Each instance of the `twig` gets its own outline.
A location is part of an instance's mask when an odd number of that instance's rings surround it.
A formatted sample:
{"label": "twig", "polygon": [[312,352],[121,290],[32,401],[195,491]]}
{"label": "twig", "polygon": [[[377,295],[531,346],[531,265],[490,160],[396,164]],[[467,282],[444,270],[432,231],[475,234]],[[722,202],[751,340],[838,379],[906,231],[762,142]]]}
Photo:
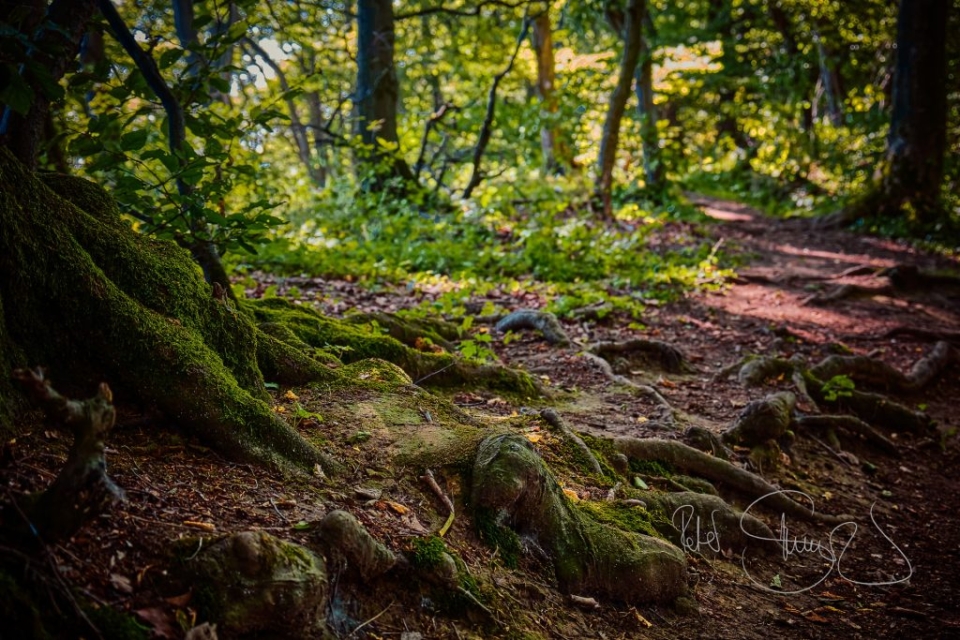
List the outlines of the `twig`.
{"label": "twig", "polygon": [[359,625],[352,631],[350,635],[354,635],[358,633],[361,629],[370,624],[383,615],[388,609],[392,607],[395,602],[395,600],[385,607],[381,612],[364,622]]}
{"label": "twig", "polygon": [[431,470],[427,469],[420,479],[425,482],[448,510],[448,519],[438,533],[441,538],[446,534],[453,522],[455,517],[455,511],[454,506],[451,500],[442,490],[438,484]]}
{"label": "twig", "polygon": [[838,454],[839,453],[827,444],[811,434],[807,434],[808,437],[832,454],[839,461],[846,466],[850,467],[851,465],[848,461]]}

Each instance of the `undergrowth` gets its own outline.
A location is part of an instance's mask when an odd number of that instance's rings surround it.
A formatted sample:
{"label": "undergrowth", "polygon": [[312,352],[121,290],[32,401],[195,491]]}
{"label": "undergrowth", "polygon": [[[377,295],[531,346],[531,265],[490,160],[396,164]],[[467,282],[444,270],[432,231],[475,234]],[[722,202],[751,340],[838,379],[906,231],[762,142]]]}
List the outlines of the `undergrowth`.
{"label": "undergrowth", "polygon": [[556,181],[480,191],[472,201],[438,202],[437,197],[414,191],[391,197],[343,186],[329,189],[310,208],[291,214],[291,225],[260,253],[255,264],[276,273],[307,273],[320,276],[425,286],[451,294],[434,311],[454,312],[460,300],[498,288],[536,292],[551,301],[550,310],[560,314],[595,303],[610,302],[615,309],[640,314],[644,301],[671,299],[694,288],[718,287],[725,277],[723,255],[700,230],[701,214],[680,196],[668,196],[656,203],[628,190],[621,193],[614,221],[606,222],[590,210],[589,198],[577,198],[586,191],[573,184]]}

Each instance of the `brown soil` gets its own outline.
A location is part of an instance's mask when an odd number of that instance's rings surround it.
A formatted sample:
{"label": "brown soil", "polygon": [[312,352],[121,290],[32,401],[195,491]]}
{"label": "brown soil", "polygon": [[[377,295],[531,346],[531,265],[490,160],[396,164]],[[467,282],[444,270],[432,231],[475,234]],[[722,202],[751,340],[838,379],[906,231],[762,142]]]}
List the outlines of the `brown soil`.
{"label": "brown soil", "polygon": [[[899,400],[926,410],[938,423],[931,434],[886,433],[903,448],[899,460],[845,439],[843,453],[802,433],[776,469],[758,469],[769,481],[810,494],[820,510],[854,515],[859,530],[844,526],[833,532],[835,556],[853,538],[838,563],[810,552],[760,559],[753,550],[721,547],[718,560],[708,552],[690,555],[690,583],[700,611],[690,613],[667,607],[626,608],[602,601],[596,610],[584,610],[559,594],[535,553],[524,558],[518,570],[505,569],[496,552],[479,542],[467,517],[458,516],[446,539],[480,584],[490,612],[464,602],[451,607],[442,594],[400,576],[366,586],[336,583],[329,621],[337,637],[397,638],[405,631],[420,632],[424,638],[523,637],[525,630],[553,638],[795,638],[959,638],[960,493],[954,472],[960,462],[953,403],[960,394],[956,364],[920,396]],[[556,349],[531,332],[506,345],[495,340],[493,347],[504,362],[537,373],[559,395],[552,403],[573,429],[596,436],[679,437],[679,433],[651,427],[655,407],[629,389],[611,383],[581,354],[582,344],[649,336],[679,346],[697,370],[687,375],[657,374],[625,367],[621,372],[653,386],[672,404],[703,426],[722,431],[748,402],[792,385],[787,379],[756,389],[743,389],[735,379],[714,381],[714,372],[748,354],[801,356],[811,364],[834,352],[872,353],[904,371],[932,348],[932,340],[882,336],[900,326],[944,332],[960,330],[960,306],[954,292],[918,291],[814,305],[810,297],[845,283],[881,288],[887,281],[875,275],[840,275],[857,266],[881,268],[907,263],[926,269],[956,269],[955,262],[891,242],[840,232],[809,232],[799,225],[772,221],[741,205],[702,198],[704,211],[719,221],[710,231],[726,250],[751,258],[736,280],[719,292],[699,295],[646,311],[642,329],[627,327],[633,320],[614,315],[597,322],[564,321],[564,328],[579,346]],[[110,473],[131,500],[65,543],[48,549],[60,575],[94,601],[135,612],[161,637],[179,637],[194,620],[188,588],[175,589],[164,576],[171,539],[213,531],[264,530],[292,540],[306,540],[304,526],[336,507],[350,510],[380,539],[396,550],[407,549],[412,538],[437,531],[447,517],[444,507],[419,479],[420,470],[384,468],[376,452],[355,439],[363,425],[299,421],[301,429],[321,429],[335,455],[348,461],[348,473],[334,480],[286,479],[258,468],[230,463],[179,434],[169,421],[125,408],[108,450]],[[393,310],[417,304],[439,292],[383,287],[375,291],[347,282],[262,277],[260,288],[277,283],[280,296],[296,285],[301,299],[330,313]],[[68,443],[55,433],[39,428],[3,445],[0,476],[8,498],[49,485],[66,454]],[[489,393],[458,393],[453,400],[469,412],[506,416],[546,406],[522,407]],[[777,513],[758,512],[775,532],[827,543],[830,527],[782,521]],[[535,295],[494,290],[485,298],[508,310],[540,307],[546,302]],[[566,485],[583,499],[602,499],[608,488],[593,486],[574,470],[558,470]],[[278,390],[277,407],[293,416],[297,401],[323,415],[323,397],[294,398]],[[549,462],[563,444],[555,433],[526,428]],[[449,472],[439,483],[462,506],[461,477]],[[384,493],[378,500],[358,496],[353,490],[374,480]]]}

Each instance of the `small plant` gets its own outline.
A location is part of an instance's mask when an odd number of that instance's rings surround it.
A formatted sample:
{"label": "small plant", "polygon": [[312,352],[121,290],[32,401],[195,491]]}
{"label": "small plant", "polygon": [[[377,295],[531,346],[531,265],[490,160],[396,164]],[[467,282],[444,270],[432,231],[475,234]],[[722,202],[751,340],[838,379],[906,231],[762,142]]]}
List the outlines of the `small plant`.
{"label": "small plant", "polygon": [[855,383],[848,375],[838,375],[833,377],[824,384],[823,389],[824,399],[829,402],[834,402],[843,397],[851,397],[855,388]]}

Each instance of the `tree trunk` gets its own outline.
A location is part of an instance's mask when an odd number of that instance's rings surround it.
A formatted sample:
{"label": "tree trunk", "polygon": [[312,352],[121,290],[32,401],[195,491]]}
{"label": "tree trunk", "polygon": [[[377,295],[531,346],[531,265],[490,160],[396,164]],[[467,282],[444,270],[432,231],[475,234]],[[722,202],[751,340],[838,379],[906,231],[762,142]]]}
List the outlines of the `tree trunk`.
{"label": "tree trunk", "polygon": [[835,61],[835,53],[823,42],[823,38],[817,33],[815,35],[818,53],[820,82],[825,96],[828,117],[832,125],[836,127],[843,124],[842,94],[842,80]]}
{"label": "tree trunk", "polygon": [[931,222],[938,216],[946,137],[946,89],[946,47],[948,0],[901,0],[898,19],[897,50],[893,95],[893,111],[887,145],[886,168],[879,189],[894,202],[910,205],[920,221]]}
{"label": "tree trunk", "polygon": [[[41,29],[40,33],[34,35],[37,46],[31,49],[27,54],[32,60],[39,63],[49,71],[50,80],[55,83],[59,81],[75,58],[80,46],[80,42],[95,11],[96,0],[54,0],[47,9],[46,17],[52,24]],[[21,162],[34,169],[37,165],[38,155],[50,106],[50,102],[37,78],[31,73],[27,73],[25,79],[33,94],[32,104],[26,114],[18,114],[6,105],[0,118],[0,139]],[[48,51],[64,52],[54,58],[49,55]]]}
{"label": "tree trunk", "polygon": [[864,217],[890,217],[906,214],[910,223],[925,225],[936,223],[943,213],[940,201],[940,191],[943,178],[947,112],[947,59],[946,52],[948,0],[901,0],[897,28],[897,58],[894,71],[893,106],[885,156],[878,167],[872,188],[858,201],[845,211],[827,218],[824,224],[828,225],[849,223]]}
{"label": "tree trunk", "polygon": [[537,94],[541,103],[541,147],[545,172],[551,174],[562,172],[564,168],[570,166],[572,157],[557,125],[556,118],[558,107],[555,90],[555,65],[550,17],[549,12],[545,10],[532,20],[532,44],[537,61]]}
{"label": "tree trunk", "polygon": [[617,84],[611,96],[606,118],[603,129],[598,160],[598,172],[599,176],[597,194],[602,203],[604,217],[609,217],[612,212],[611,196],[613,173],[620,132],[620,126],[631,90],[636,68],[640,57],[643,13],[645,9],[645,0],[629,0],[625,13],[622,17],[622,24],[618,25],[619,20],[611,19],[611,23],[622,36],[624,44]]}
{"label": "tree trunk", "polygon": [[637,71],[636,88],[643,154],[643,163],[646,188],[654,192],[660,192],[665,187],[665,173],[660,149],[657,124],[658,116],[654,101],[652,52],[648,42],[641,30],[639,35],[640,43],[640,63]]}
{"label": "tree trunk", "polygon": [[[367,160],[379,161],[385,156],[378,138],[388,143],[398,143],[397,116],[399,89],[394,60],[395,33],[392,0],[358,0],[357,10],[358,42],[357,62],[358,68],[356,92],[357,114],[357,131],[363,143],[373,150]],[[397,153],[389,152],[396,157],[391,163],[391,173],[407,180],[414,179],[411,170]]]}

